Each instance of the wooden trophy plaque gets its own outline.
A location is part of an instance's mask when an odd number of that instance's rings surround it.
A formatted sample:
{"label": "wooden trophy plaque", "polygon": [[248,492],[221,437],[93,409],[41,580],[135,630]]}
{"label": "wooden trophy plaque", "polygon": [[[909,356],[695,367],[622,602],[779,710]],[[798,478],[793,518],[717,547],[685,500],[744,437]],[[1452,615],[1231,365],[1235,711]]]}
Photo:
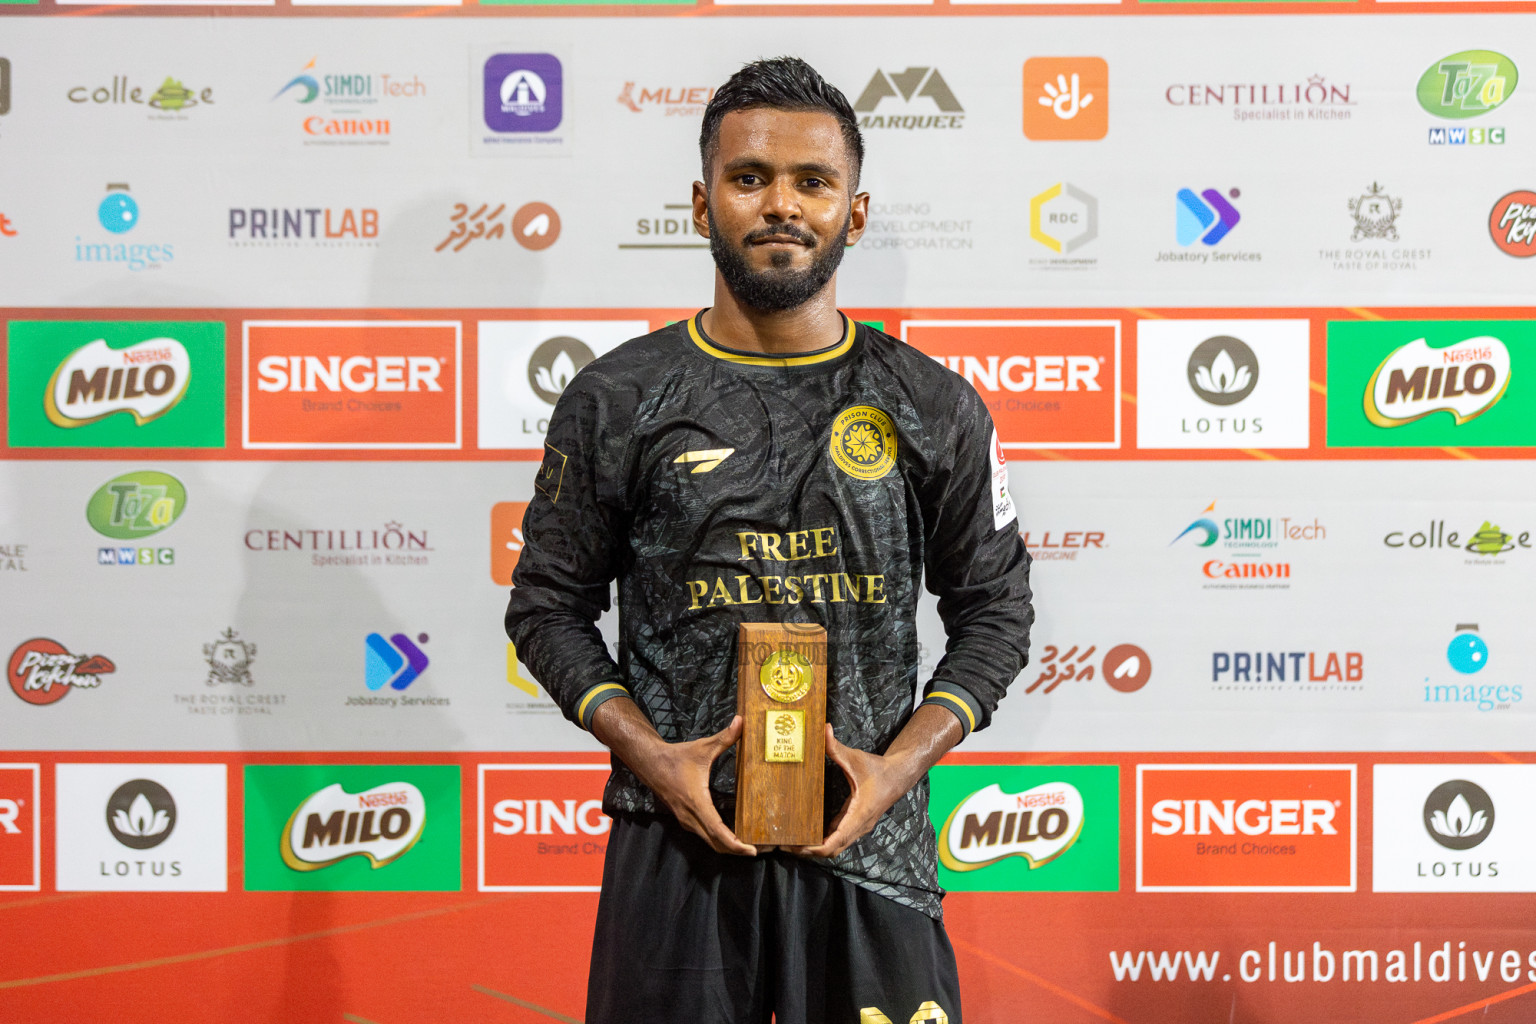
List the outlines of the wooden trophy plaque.
{"label": "wooden trophy plaque", "polygon": [[738,713],[744,718],[737,759],[737,798],[734,832],[741,841],[756,846],[804,846],[820,844],[824,837],[823,827],[827,650],[826,629],[815,624],[742,623],[738,639]]}

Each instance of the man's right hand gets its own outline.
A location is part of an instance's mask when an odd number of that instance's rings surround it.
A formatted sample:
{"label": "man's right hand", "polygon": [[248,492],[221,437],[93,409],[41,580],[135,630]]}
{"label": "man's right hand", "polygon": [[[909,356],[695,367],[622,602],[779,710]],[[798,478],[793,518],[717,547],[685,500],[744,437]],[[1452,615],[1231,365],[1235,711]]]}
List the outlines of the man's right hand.
{"label": "man's right hand", "polygon": [[738,714],[722,732],[696,740],[670,744],[661,737],[631,699],[620,697],[603,702],[592,718],[592,733],[606,745],[665,803],[683,826],[701,837],[717,852],[754,857],[758,849],[740,841],[722,820],[710,797],[709,780],[712,763],[740,738],[742,719]]}

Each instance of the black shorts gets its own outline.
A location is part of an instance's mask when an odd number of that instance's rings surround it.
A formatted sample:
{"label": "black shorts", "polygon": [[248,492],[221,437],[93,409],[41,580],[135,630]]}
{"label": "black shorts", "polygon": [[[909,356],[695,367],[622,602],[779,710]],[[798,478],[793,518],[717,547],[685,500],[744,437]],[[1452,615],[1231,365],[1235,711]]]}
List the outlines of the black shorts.
{"label": "black shorts", "polygon": [[654,1024],[661,1021],[701,1024],[962,1024],[955,956],[941,923],[918,911],[855,885],[793,855],[776,851],[749,858],[720,854],[671,818],[619,816],[609,837],[588,988],[586,1024]]}

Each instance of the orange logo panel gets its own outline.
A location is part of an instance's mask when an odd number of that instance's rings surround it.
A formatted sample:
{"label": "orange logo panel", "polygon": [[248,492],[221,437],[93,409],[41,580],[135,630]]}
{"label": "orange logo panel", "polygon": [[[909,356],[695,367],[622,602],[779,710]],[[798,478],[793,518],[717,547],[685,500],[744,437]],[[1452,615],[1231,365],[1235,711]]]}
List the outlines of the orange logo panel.
{"label": "orange logo panel", "polygon": [[498,586],[512,586],[512,574],[517,564],[524,542],[522,524],[529,502],[498,502],[491,508],[491,545],[490,558],[492,579]]}
{"label": "orange logo panel", "polygon": [[580,765],[481,765],[480,822],[481,849],[480,886],[481,891],[525,891],[598,890],[612,821],[601,810],[602,795],[609,771],[607,764]]}
{"label": "orange logo panel", "polygon": [[35,890],[39,888],[36,789],[39,768],[33,765],[0,765],[0,890]]}
{"label": "orange logo panel", "polygon": [[456,322],[309,321],[245,323],[245,445],[249,448],[310,449],[380,448],[457,448],[460,444],[460,325]]}
{"label": "orange logo panel", "polygon": [[1138,891],[1159,890],[1292,891],[1355,891],[1355,771],[1353,766],[1143,766],[1138,768]]}
{"label": "orange logo panel", "polygon": [[910,321],[903,324],[903,339],[958,373],[974,386],[988,407],[1004,448],[1071,448],[1118,447],[1120,418],[1119,387],[1119,321]]}
{"label": "orange logo panel", "polygon": [[1095,140],[1104,138],[1107,133],[1109,112],[1109,83],[1107,61],[1097,57],[1041,57],[1026,60],[1023,71],[1023,132],[1031,140]]}

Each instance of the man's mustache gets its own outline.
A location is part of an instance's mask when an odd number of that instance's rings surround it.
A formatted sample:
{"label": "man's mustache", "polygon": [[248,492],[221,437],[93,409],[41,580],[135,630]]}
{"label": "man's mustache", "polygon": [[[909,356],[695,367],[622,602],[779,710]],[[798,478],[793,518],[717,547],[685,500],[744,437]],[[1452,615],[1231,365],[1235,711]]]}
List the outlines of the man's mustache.
{"label": "man's mustache", "polygon": [[812,233],[805,229],[794,225],[786,225],[766,227],[753,230],[743,237],[743,245],[753,244],[775,237],[788,237],[808,247],[816,247],[816,236]]}

